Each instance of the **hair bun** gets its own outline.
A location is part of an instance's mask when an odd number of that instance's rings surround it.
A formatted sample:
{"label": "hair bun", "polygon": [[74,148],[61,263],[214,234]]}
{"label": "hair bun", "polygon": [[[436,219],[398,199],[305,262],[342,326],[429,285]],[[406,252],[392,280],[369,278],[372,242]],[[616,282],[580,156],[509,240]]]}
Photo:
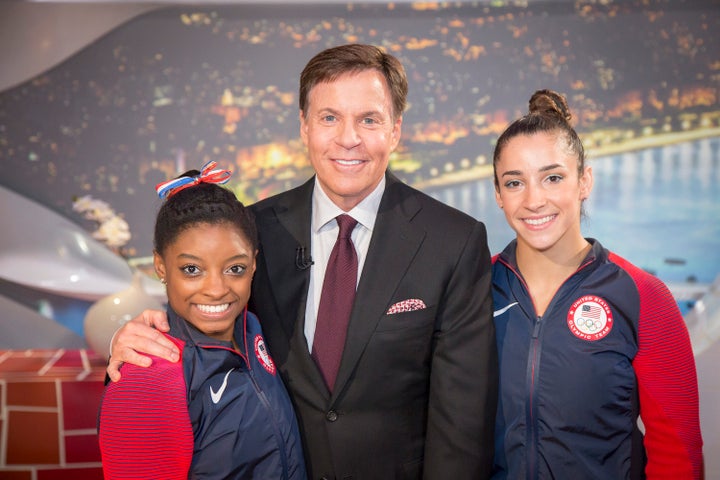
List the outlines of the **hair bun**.
{"label": "hair bun", "polygon": [[529,113],[534,114],[558,117],[569,123],[572,117],[565,98],[560,94],[552,90],[544,89],[535,92],[529,100]]}

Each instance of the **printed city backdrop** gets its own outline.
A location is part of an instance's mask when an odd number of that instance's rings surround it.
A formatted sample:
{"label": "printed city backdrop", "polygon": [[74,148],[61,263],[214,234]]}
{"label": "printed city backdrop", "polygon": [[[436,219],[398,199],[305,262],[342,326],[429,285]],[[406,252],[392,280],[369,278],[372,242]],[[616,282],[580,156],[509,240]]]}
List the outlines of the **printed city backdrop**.
{"label": "printed city backdrop", "polygon": [[74,198],[85,195],[105,201],[128,222],[132,237],[121,254],[139,261],[151,255],[153,221],[159,204],[153,185],[212,159],[235,172],[230,187],[248,203],[301,183],[312,174],[298,132],[298,76],[305,63],[321,49],[348,42],[374,43],[402,59],[410,81],[409,107],[404,116],[402,144],[391,160],[391,169],[407,182],[487,223],[492,251],[496,254],[512,236],[492,198],[491,159],[494,140],[510,121],[525,112],[530,93],[540,88],[554,88],[567,96],[596,174],[596,189],[587,207],[586,233],[667,281],[713,282],[720,268],[720,100],[720,12],[715,1],[621,1],[445,2],[327,5],[239,5],[208,8],[170,7],[155,10],[118,27],[55,68],[0,94],[0,184],[90,228],[72,207]]}

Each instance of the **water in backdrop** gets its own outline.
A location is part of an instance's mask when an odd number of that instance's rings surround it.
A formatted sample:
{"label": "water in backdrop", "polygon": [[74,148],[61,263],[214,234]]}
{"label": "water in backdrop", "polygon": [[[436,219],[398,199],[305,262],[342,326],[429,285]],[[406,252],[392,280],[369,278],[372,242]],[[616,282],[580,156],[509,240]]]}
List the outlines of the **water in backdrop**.
{"label": "water in backdrop", "polygon": [[[606,247],[637,265],[655,274],[665,282],[693,282],[703,284],[712,283],[720,273],[720,138],[711,138],[684,143],[589,159],[594,173],[594,185],[592,194],[585,204],[587,215],[583,222],[584,236],[597,238]],[[442,188],[429,192],[432,196],[461,210],[484,222],[487,226],[491,253],[498,253],[514,237],[495,201],[493,179],[486,179]]]}

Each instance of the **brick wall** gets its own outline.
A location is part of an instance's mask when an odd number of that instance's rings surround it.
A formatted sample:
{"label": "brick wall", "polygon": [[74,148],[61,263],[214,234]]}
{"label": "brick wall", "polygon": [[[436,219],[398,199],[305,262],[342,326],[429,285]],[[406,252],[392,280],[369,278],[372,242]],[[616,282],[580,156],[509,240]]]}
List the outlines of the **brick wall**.
{"label": "brick wall", "polygon": [[106,360],[99,357],[89,350],[0,350],[0,480],[103,480],[96,428],[97,414],[102,394]]}

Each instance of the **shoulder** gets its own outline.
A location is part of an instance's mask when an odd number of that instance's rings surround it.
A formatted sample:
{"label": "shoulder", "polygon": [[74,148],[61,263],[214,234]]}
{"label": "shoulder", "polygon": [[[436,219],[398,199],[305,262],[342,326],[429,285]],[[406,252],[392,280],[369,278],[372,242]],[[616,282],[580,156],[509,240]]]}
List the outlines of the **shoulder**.
{"label": "shoulder", "polygon": [[256,216],[260,216],[265,215],[278,208],[293,206],[296,202],[307,201],[311,199],[312,192],[314,184],[314,176],[302,184],[289,190],[285,191],[279,193],[258,201],[249,207]]}
{"label": "shoulder", "polygon": [[[241,335],[252,344],[256,342],[260,339],[264,342],[264,335],[261,323],[257,315],[248,309],[245,317],[241,314],[236,321],[235,334],[237,339],[237,335]],[[251,348],[250,344],[247,348]]]}
{"label": "shoulder", "polygon": [[165,336],[178,346],[181,353],[181,359],[176,362],[171,362],[162,358],[151,355],[146,355],[152,359],[152,363],[150,367],[142,367],[127,363],[123,364],[121,371],[122,377],[120,381],[112,383],[107,386],[109,390],[115,389],[122,390],[136,389],[144,392],[144,395],[163,395],[171,385],[181,386],[184,393],[183,365],[182,359],[185,342],[166,333]]}
{"label": "shoulder", "polygon": [[[247,333],[250,334],[258,333],[262,334],[262,330],[260,321],[256,314],[249,310],[248,309],[247,314],[245,321],[245,328]],[[237,322],[241,322],[243,320],[240,318],[238,318]]]}
{"label": "shoulder", "polygon": [[[143,406],[140,410],[133,409],[135,419],[157,416],[161,417],[170,412],[174,414],[185,411],[186,405],[186,385],[183,368],[184,352],[184,342],[165,334],[170,339],[180,348],[181,358],[178,362],[171,362],[159,357],[148,355],[152,360],[152,364],[147,368],[125,363],[121,368],[122,378],[117,382],[110,383],[106,388],[102,403],[103,418],[105,422],[118,420],[110,413],[115,412],[123,412],[130,406]],[[162,416],[156,408],[165,409]]]}
{"label": "shoulder", "polygon": [[638,267],[626,259],[612,252],[608,252],[608,260],[617,266],[632,278],[637,287],[640,294],[654,294],[669,295],[669,290],[665,284],[656,276]]}
{"label": "shoulder", "polygon": [[637,293],[637,301],[639,305],[639,329],[641,333],[653,331],[658,335],[662,332],[671,332],[671,325],[682,330],[686,329],[684,321],[677,302],[666,284],[656,276],[647,272],[614,253],[610,252],[608,256],[609,261],[616,265],[630,277],[635,286]]}
{"label": "shoulder", "polygon": [[[171,478],[187,478],[193,450],[193,433],[188,413],[182,361],[170,362],[152,356],[153,362],[148,369],[127,364],[122,367],[122,378],[117,382],[109,384],[105,391],[98,418],[98,437],[104,472],[109,478],[140,478],[144,477]],[[181,341],[168,337],[176,343]]]}
{"label": "shoulder", "polygon": [[413,221],[425,221],[437,226],[438,229],[446,227],[472,228],[483,224],[464,212],[444,203],[421,191],[404,183],[389,175],[385,193],[380,208],[397,208],[407,215],[413,217]]}

